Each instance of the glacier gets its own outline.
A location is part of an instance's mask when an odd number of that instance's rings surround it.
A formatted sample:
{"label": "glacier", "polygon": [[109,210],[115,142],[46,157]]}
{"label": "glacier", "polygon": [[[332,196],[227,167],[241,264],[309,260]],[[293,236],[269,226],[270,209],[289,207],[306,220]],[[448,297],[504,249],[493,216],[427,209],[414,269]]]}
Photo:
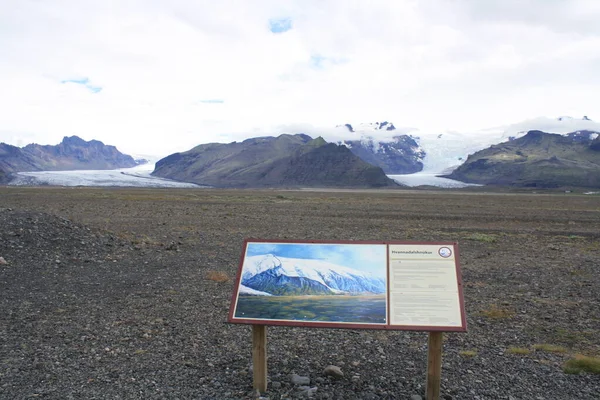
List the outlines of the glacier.
{"label": "glacier", "polygon": [[263,292],[255,290],[244,285],[240,284],[239,289],[239,294],[253,295],[260,296],[273,296],[269,293]]}
{"label": "glacier", "polygon": [[155,177],[150,174],[154,168],[154,163],[147,163],[135,167],[111,170],[85,170],[63,171],[46,171],[24,172],[16,173],[14,179],[7,184],[10,186],[38,186],[42,185],[71,187],[76,186],[132,187],[171,188],[196,188],[205,187],[195,184],[175,181],[163,178]]}

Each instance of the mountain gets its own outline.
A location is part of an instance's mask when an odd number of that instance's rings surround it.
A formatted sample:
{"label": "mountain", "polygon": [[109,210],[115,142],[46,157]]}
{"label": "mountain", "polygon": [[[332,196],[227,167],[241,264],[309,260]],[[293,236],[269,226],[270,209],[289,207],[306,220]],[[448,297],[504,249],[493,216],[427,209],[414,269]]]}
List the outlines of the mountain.
{"label": "mountain", "polygon": [[596,188],[600,187],[600,145],[598,133],[593,131],[577,131],[563,135],[543,132],[538,130],[532,130],[523,136],[513,140],[495,145],[470,155],[464,164],[445,177],[471,183],[553,188],[565,186],[592,187]]}
{"label": "mountain", "polygon": [[378,294],[385,293],[386,287],[385,280],[368,273],[320,260],[279,257],[271,254],[247,257],[241,281],[242,285],[254,291],[243,290],[246,294],[259,295],[322,295],[345,294]]}
{"label": "mountain", "polygon": [[600,132],[600,123],[594,121],[586,116],[579,118],[565,116],[556,118],[542,117],[534,118],[519,122],[485,129],[469,131],[421,131],[417,129],[396,128],[409,133],[426,155],[422,158],[424,174],[448,174],[460,165],[464,163],[469,155],[497,144],[510,141],[521,137],[532,130],[562,134],[579,131],[591,131]]}
{"label": "mountain", "polygon": [[340,140],[336,143],[345,146],[363,160],[371,164],[382,168],[386,174],[408,174],[418,172],[423,169],[423,160],[425,153],[411,135],[399,134],[393,123],[385,121],[354,126],[348,123],[336,127],[348,131],[347,139]]}
{"label": "mountain", "polygon": [[0,184],[4,184],[9,182],[11,179],[11,178],[8,172],[5,171],[0,168]]}
{"label": "mountain", "polygon": [[93,170],[101,170],[132,167],[139,164],[133,158],[120,152],[113,146],[105,145],[101,142],[96,140],[86,141],[76,136],[64,137],[61,143],[57,145],[46,145],[30,144],[21,148],[0,142],[0,179],[16,172],[39,171]]}
{"label": "mountain", "polygon": [[395,182],[387,177],[381,169],[366,163],[345,147],[326,142],[321,138],[314,139],[304,134],[289,135],[284,134],[277,137],[262,137],[226,144],[213,143],[200,145],[186,152],[173,154],[157,162],[153,175],[170,179],[218,187],[375,187],[398,186]]}

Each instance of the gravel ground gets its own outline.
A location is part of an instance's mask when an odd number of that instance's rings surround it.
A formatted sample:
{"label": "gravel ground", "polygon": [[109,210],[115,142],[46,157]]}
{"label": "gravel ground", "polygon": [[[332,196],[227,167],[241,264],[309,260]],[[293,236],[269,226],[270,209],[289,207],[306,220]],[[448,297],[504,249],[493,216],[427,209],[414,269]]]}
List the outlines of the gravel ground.
{"label": "gravel ground", "polygon": [[[335,191],[331,192],[60,188],[0,188],[0,258],[0,305],[0,399],[237,399],[252,398],[251,327],[225,323],[244,238],[374,240],[434,240],[459,241],[469,332],[445,334],[442,374],[442,394],[445,399],[600,399],[600,375],[563,373],[563,363],[576,354],[600,357],[600,197],[568,194],[502,194],[402,191]],[[269,389],[264,398],[367,399],[415,399],[424,395],[427,333],[417,332],[268,327]],[[328,365],[339,366],[345,376],[338,380],[322,373]],[[224,283],[208,279],[209,271],[224,272],[230,279]],[[310,379],[308,384],[293,384],[294,374]],[[534,348],[545,343],[561,347],[548,351]]]}

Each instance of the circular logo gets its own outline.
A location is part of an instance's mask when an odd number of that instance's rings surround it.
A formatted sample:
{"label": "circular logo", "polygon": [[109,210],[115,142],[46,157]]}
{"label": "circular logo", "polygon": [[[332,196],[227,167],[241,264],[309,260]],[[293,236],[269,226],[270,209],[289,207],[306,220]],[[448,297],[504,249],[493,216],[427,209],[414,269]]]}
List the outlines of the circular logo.
{"label": "circular logo", "polygon": [[452,255],[452,251],[450,248],[446,247],[441,247],[438,252],[438,253],[441,257],[446,258],[450,257]]}

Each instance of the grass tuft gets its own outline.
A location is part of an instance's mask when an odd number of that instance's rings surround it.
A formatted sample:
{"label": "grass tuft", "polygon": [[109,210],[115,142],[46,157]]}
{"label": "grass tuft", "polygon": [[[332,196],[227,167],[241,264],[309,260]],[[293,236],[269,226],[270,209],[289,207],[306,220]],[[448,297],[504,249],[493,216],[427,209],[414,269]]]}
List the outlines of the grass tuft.
{"label": "grass tuft", "polygon": [[537,344],[533,346],[535,350],[537,350],[554,353],[565,353],[568,351],[565,347],[557,345],[547,344]]}
{"label": "grass tuft", "polygon": [[461,350],[463,351],[459,351],[459,355],[463,356],[464,357],[473,357],[477,355],[479,353],[475,350]]}
{"label": "grass tuft", "polygon": [[595,374],[600,374],[600,358],[594,357],[585,356],[578,353],[575,357],[570,359],[564,364],[563,369],[564,372],[570,374],[578,374],[584,372]]}
{"label": "grass tuft", "polygon": [[492,304],[490,308],[486,310],[482,310],[481,315],[485,316],[485,317],[493,319],[501,319],[510,318],[514,315],[513,311],[507,309],[499,308],[496,304]]}
{"label": "grass tuft", "polygon": [[525,355],[529,354],[532,352],[527,348],[513,347],[509,347],[506,351],[506,353],[510,354]]}
{"label": "grass tuft", "polygon": [[219,271],[208,271],[206,274],[206,278],[209,280],[214,281],[220,283],[228,282],[229,280],[230,279],[226,273]]}

